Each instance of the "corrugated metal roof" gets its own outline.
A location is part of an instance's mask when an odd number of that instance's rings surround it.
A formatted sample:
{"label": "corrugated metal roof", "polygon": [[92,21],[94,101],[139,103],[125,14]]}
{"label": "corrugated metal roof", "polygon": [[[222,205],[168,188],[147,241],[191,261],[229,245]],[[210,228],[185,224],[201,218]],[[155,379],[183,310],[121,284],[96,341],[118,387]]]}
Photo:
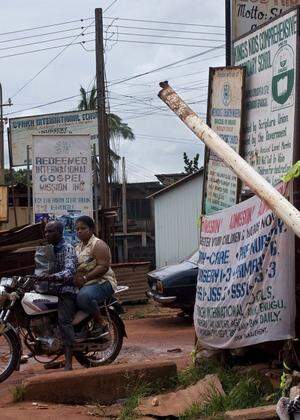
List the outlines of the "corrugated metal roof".
{"label": "corrugated metal roof", "polygon": [[159,191],[154,193],[147,197],[148,198],[155,198],[160,195],[165,193],[172,189],[173,189],[182,184],[190,181],[198,176],[202,175],[203,171],[203,169],[202,167],[199,171],[188,175],[180,180],[176,182],[171,185],[164,188]]}

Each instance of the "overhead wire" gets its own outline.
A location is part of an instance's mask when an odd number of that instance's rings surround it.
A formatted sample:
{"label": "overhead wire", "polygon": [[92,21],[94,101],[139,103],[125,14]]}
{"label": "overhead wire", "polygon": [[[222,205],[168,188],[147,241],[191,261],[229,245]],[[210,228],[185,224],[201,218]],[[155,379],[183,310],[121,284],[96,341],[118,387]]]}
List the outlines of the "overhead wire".
{"label": "overhead wire", "polygon": [[218,25],[203,24],[187,23],[182,22],[166,21],[149,20],[145,19],[134,19],[130,18],[112,17],[104,17],[107,19],[115,19],[123,21],[127,21],[140,22],[154,23],[168,25],[186,26],[201,27],[221,28],[224,29],[224,26]]}
{"label": "overhead wire", "polygon": [[110,85],[111,86],[126,82],[146,75],[151,74],[158,71],[163,70],[172,66],[183,62],[191,59],[196,58],[216,50],[222,48],[224,48],[224,44],[217,46],[214,47],[201,52],[185,58],[176,61],[160,67],[141,73],[135,75],[130,77],[118,80],[114,82],[111,82]]}
{"label": "overhead wire", "polygon": [[21,29],[13,31],[6,32],[0,33],[0,36],[12,34],[17,33],[19,33],[31,31],[41,29],[52,27],[65,25],[78,22],[82,22],[86,20],[91,20],[94,18],[83,18],[79,19],[68,21],[61,22],[53,24],[39,26],[28,28]]}
{"label": "overhead wire", "polygon": [[[174,37],[170,36],[150,35],[146,34],[123,33],[119,32],[118,35],[139,36],[146,37],[159,38],[159,39],[163,38],[179,40],[190,40],[197,41],[220,42],[220,40],[213,39],[199,38]],[[74,38],[74,34],[69,36],[57,37],[55,38],[21,44],[3,47],[4,48],[0,48],[0,51],[25,47],[33,45],[45,44],[46,43],[73,38]],[[184,46],[203,47],[207,48],[212,46],[205,45],[191,44],[158,43],[160,45],[171,45]],[[118,38],[118,42],[120,41],[127,42],[150,43],[157,44],[156,42],[143,41],[129,40],[121,40]],[[83,31],[78,36],[93,35],[95,32],[88,32],[84,33],[85,29],[83,27]],[[114,42],[113,38],[106,38],[105,41],[109,41]],[[116,35],[112,32],[107,32],[107,34],[111,34]]]}
{"label": "overhead wire", "polygon": [[[13,98],[25,88],[34,80],[48,67],[60,56],[73,44],[74,44],[77,39],[81,36],[94,24],[95,20],[94,18],[91,23],[80,33],[74,37],[74,38],[69,44],[65,45],[61,51],[56,55],[44,66],[32,77],[23,85],[12,95],[10,99],[12,99]],[[113,2],[109,4],[109,6],[104,9],[104,13],[105,12],[111,8],[118,0],[113,0]]]}
{"label": "overhead wire", "polygon": [[[155,72],[163,70],[170,67],[177,68],[176,64],[185,62],[190,60],[196,57],[201,56],[215,50],[215,49],[222,48],[219,46],[191,56],[182,59],[165,65],[157,68],[156,69],[152,69],[146,72],[135,75],[129,78],[121,79],[116,81],[109,84],[110,86],[120,84],[128,81],[134,79],[141,77],[145,75],[151,74]],[[62,98],[52,101],[50,101],[46,103],[40,104],[34,107],[22,109],[17,111],[10,112],[5,114],[5,116],[27,111],[32,109],[39,108],[58,103],[72,99],[73,99],[80,96],[80,94],[76,94],[78,95],[73,95],[68,97]]]}
{"label": "overhead wire", "polygon": [[34,80],[48,67],[60,56],[66,51],[66,49],[70,47],[82,34],[83,33],[95,22],[93,21],[92,23],[85,28],[82,32],[75,36],[73,40],[70,43],[63,47],[63,49],[57,54],[32,77],[15,92],[11,97],[11,99],[13,98],[23,90]]}
{"label": "overhead wire", "polygon": [[[121,25],[115,24],[117,25],[111,24],[113,25],[102,25],[105,27],[109,27],[113,28],[115,27],[125,29],[134,29],[151,31],[164,32],[187,33],[192,34],[213,35],[217,35],[224,36],[226,32],[217,32],[205,31],[207,32],[199,31],[181,30],[177,29],[157,28],[158,27],[152,28],[140,26],[131,26]],[[118,20],[118,18],[115,19]]]}

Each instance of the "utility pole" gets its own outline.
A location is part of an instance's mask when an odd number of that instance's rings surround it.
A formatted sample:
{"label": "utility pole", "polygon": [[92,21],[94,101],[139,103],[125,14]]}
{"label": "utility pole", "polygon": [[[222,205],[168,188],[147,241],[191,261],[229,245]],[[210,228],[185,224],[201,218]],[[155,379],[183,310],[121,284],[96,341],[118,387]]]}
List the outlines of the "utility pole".
{"label": "utility pole", "polygon": [[[107,209],[109,205],[108,167],[109,157],[109,144],[108,125],[105,104],[105,88],[104,65],[103,29],[102,8],[96,8],[95,13],[96,48],[96,68],[97,90],[97,106],[98,128],[98,143],[99,151],[100,173],[100,192],[101,210]],[[105,230],[103,225],[102,230]]]}
{"label": "utility pole", "polygon": [[11,106],[12,104],[10,100],[7,104],[3,104],[2,86],[0,82],[0,185],[4,185],[5,184],[5,180],[4,159],[4,130],[3,111],[3,107],[6,106]]}
{"label": "utility pole", "polygon": [[125,159],[126,158],[122,157],[122,215],[123,233],[124,237],[123,238],[123,262],[128,262],[128,249],[127,230],[127,212],[126,183],[126,176]]}
{"label": "utility pole", "polygon": [[31,148],[28,144],[26,148],[26,152],[27,158],[26,156],[27,170],[27,220],[28,224],[31,224],[32,219],[31,216],[31,188],[30,169],[30,150]]}

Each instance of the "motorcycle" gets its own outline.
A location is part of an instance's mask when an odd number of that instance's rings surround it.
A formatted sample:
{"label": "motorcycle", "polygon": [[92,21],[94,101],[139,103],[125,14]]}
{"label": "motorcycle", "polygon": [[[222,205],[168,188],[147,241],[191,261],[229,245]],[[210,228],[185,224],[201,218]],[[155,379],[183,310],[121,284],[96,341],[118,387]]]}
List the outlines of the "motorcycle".
{"label": "motorcycle", "polygon": [[[43,363],[46,368],[52,365],[64,352],[63,345],[58,326],[58,314],[57,310],[58,296],[38,293],[35,289],[36,277],[31,276],[8,278],[4,277],[0,279],[0,382],[6,380],[15,370],[19,370],[21,360],[23,344],[28,348],[32,355],[38,362]],[[103,303],[100,308],[104,323],[104,331],[100,336],[93,332],[96,326],[91,316],[81,311],[76,312],[73,322],[75,332],[74,357],[83,367],[96,367],[111,363],[116,359],[122,347],[123,339],[126,335],[125,327],[120,315],[124,312],[115,295],[129,289],[125,286],[119,286],[114,295]]]}

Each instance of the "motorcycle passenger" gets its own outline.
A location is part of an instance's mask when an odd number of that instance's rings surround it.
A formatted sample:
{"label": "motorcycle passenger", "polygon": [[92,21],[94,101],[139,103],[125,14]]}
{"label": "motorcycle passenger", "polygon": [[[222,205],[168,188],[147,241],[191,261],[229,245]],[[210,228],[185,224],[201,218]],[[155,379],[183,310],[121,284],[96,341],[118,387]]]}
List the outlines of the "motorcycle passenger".
{"label": "motorcycle passenger", "polygon": [[72,370],[72,357],[74,341],[74,329],[72,325],[72,321],[77,309],[76,306],[76,295],[77,289],[74,285],[73,280],[76,270],[77,262],[75,250],[73,246],[65,241],[63,237],[63,223],[56,221],[51,221],[45,225],[45,237],[48,243],[53,245],[54,257],[49,273],[41,277],[41,280],[46,280],[55,287],[57,284],[58,306],[58,325],[61,333],[65,351],[65,370]]}
{"label": "motorcycle passenger", "polygon": [[93,334],[99,336],[107,331],[102,318],[98,303],[102,302],[107,298],[112,296],[117,287],[117,283],[115,275],[111,267],[111,254],[108,245],[103,241],[94,235],[95,225],[93,219],[88,216],[80,216],[76,221],[76,232],[80,242],[76,247],[76,253],[79,266],[75,277],[75,285],[80,288],[77,297],[77,306],[83,311],[91,315],[97,324],[97,328],[93,330]]}

